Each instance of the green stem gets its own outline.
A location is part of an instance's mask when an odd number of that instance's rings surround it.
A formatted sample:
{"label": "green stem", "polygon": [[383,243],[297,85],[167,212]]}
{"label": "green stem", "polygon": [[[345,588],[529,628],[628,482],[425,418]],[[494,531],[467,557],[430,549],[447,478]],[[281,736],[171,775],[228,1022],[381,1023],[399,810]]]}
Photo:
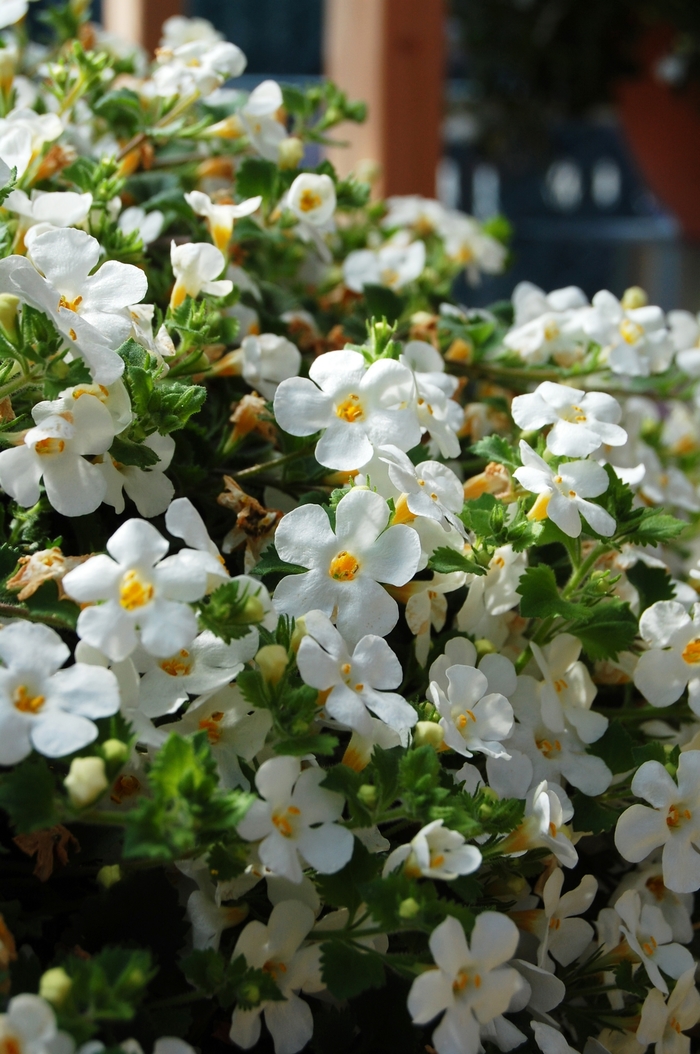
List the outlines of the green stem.
{"label": "green stem", "polygon": [[0,400],[26,386],[39,383],[40,379],[37,375],[30,372],[30,374],[22,373],[5,384],[0,386]]}
{"label": "green stem", "polygon": [[74,630],[74,624],[69,620],[64,620],[58,616],[41,614],[32,611],[18,604],[16,605],[5,603],[0,603],[0,616],[5,616],[14,618],[18,617],[30,621],[44,624],[58,629],[69,630]]}
{"label": "green stem", "polygon": [[610,550],[610,544],[601,542],[597,544],[589,555],[573,572],[568,582],[563,591],[563,597],[567,598],[586,577],[597,561],[600,557]]}
{"label": "green stem", "polygon": [[168,997],[146,1004],[144,1010],[151,1011],[186,1005],[199,1001],[203,1001],[211,997],[199,991],[193,991],[174,996]]}
{"label": "green stem", "polygon": [[279,458],[257,464],[235,473],[231,473],[234,479],[238,480],[250,478],[268,470],[291,463],[295,460],[307,454],[310,448],[306,448],[284,455]]}
{"label": "green stem", "polygon": [[105,810],[94,809],[80,815],[74,822],[99,825],[125,826],[127,822],[123,814],[118,813]]}

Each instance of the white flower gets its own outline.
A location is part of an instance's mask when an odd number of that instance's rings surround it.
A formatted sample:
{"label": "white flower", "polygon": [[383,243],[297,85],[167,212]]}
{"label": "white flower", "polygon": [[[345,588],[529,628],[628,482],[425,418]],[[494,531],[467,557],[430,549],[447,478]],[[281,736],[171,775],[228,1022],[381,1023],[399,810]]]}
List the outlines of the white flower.
{"label": "white flower", "polygon": [[224,254],[227,250],[233,230],[235,219],[250,215],[258,209],[262,201],[260,196],[253,197],[238,204],[232,203],[222,204],[216,203],[206,194],[200,191],[193,191],[184,195],[186,201],[196,214],[205,217],[215,246]]}
{"label": "white flower", "polygon": [[2,0],[0,7],[0,28],[4,28],[8,26],[13,25],[25,16],[29,9],[29,0]]}
{"label": "white flower", "polygon": [[523,467],[516,470],[513,475],[524,488],[539,495],[538,499],[528,515],[532,518],[539,519],[549,518],[569,537],[578,537],[582,531],[581,516],[585,518],[595,532],[604,536],[612,536],[615,530],[615,521],[605,510],[585,499],[599,496],[607,490],[609,482],[607,475],[602,467],[591,461],[576,461],[560,464],[557,469],[552,469],[525,441],[521,440],[520,451]]}
{"label": "white flower", "polygon": [[649,648],[640,655],[634,674],[634,684],[652,705],[662,707],[670,705],[680,698],[687,686],[689,704],[695,713],[700,713],[700,604],[694,605],[691,616],[678,601],[658,601],[644,611],[640,620],[640,633]]}
{"label": "white flower", "polygon": [[508,331],[503,338],[503,343],[506,348],[518,354],[523,361],[529,364],[540,364],[552,359],[560,365],[570,365],[582,357],[588,339],[583,331],[583,310],[571,310],[559,312],[548,311],[527,322]]}
{"label": "white flower", "polygon": [[532,394],[516,396],[511,405],[511,413],[516,424],[526,431],[539,430],[548,425],[553,425],[547,436],[547,447],[554,455],[573,457],[587,456],[597,450],[602,442],[610,446],[621,446],[627,441],[627,433],[618,424],[622,414],[621,406],[612,396],[598,392],[585,392],[563,385],[544,381]]}
{"label": "white flower", "polygon": [[682,310],[668,312],[667,319],[671,339],[676,350],[676,362],[680,369],[692,377],[700,376],[700,318],[690,312]]}
{"label": "white flower", "polygon": [[332,217],[336,207],[336,195],[334,181],[326,174],[303,173],[295,178],[289,190],[286,201],[288,207],[298,219],[308,224],[319,227],[325,226]]}
{"label": "white flower", "polygon": [[408,1008],[415,1024],[425,1024],[445,1009],[445,1014],[431,1037],[438,1054],[477,1054],[481,1050],[480,1027],[507,1011],[512,998],[521,987],[522,981],[516,970],[503,966],[515,953],[518,941],[518,929],[508,917],[498,912],[486,911],[478,915],[468,943],[460,922],[451,915],[433,931],[429,940],[430,950],[438,968],[421,973],[413,982],[408,998]]}
{"label": "white flower", "polygon": [[411,227],[419,236],[425,236],[438,231],[445,220],[446,210],[439,201],[417,195],[389,196],[384,203],[387,209],[387,213],[381,221],[383,228]]}
{"label": "white flower", "polygon": [[65,577],[63,583],[66,593],[81,604],[87,604],[78,617],[77,632],[80,637],[116,662],[132,654],[139,641],[147,652],[158,657],[166,658],[190,646],[197,633],[197,622],[189,603],[201,599],[206,589],[206,569],[181,553],[165,558],[169,544],[153,526],[142,520],[132,519],[124,523],[107,542],[107,553],[92,557]]}
{"label": "white flower", "polygon": [[257,1044],[261,1031],[260,1016],[264,1013],[266,1024],[273,1038],[276,1054],[295,1054],[309,1042],[313,1033],[313,1018],[308,1004],[297,995],[299,991],[314,993],[324,988],[320,975],[320,945],[300,946],[314,924],[314,912],[299,900],[285,900],[275,906],[266,925],[256,920],[246,926],[239,937],[233,952],[233,960],[242,955],[250,968],[267,971],[275,981],[284,997],[282,1001],[267,1001],[248,1011],[238,1007],[234,1011],[229,1035],[233,1042],[245,1050]]}
{"label": "white flower", "polygon": [[625,875],[610,901],[613,906],[621,895],[629,889],[635,889],[639,894],[643,904],[648,904],[660,909],[671,928],[673,939],[684,944],[690,943],[693,938],[692,916],[694,903],[693,894],[677,894],[667,888],[663,881],[661,853],[656,852],[649,860],[642,863]]}
{"label": "white flower", "polygon": [[410,526],[398,525],[385,529],[389,518],[389,509],[384,499],[371,491],[356,489],[345,495],[336,507],[336,523],[334,531],[325,512],[317,505],[300,506],[282,518],[275,536],[277,549],[283,560],[309,569],[306,573],[288,576],[280,581],[275,591],[274,604],[278,612],[298,616],[316,608],[336,620],[337,628],[351,647],[368,632],[384,637],[398,621],[398,605],[379,584],[402,585],[416,573],[420,557],[420,541]]}
{"label": "white flower", "polygon": [[93,198],[91,193],[80,194],[73,192],[50,192],[32,191],[31,197],[24,191],[15,188],[8,196],[3,204],[4,208],[19,215],[19,230],[24,236],[29,229],[41,225],[46,225],[46,229],[68,227],[81,224],[87,217],[92,206]]}
{"label": "white flower", "polygon": [[47,1001],[38,995],[23,993],[9,1000],[6,1013],[0,1014],[0,1049],[12,1054],[71,1054],[75,1047],[72,1038],[66,1033],[57,1031],[55,1015],[53,1009]]}
{"label": "white flower", "polygon": [[146,88],[158,96],[169,97],[177,95],[184,97],[200,95],[207,96],[217,89],[226,79],[240,76],[245,69],[247,62],[245,55],[235,44],[220,40],[213,42],[204,38],[195,38],[173,48],[166,47],[158,50],[156,57],[159,64]]}
{"label": "white flower", "polygon": [[372,458],[375,448],[388,442],[406,451],[419,443],[421,431],[415,412],[415,391],[412,373],[408,368],[393,360],[381,359],[367,368],[363,357],[356,351],[334,351],[319,356],[311,365],[308,379],[296,377],[283,381],[275,392],[274,411],[279,425],[290,434],[304,436],[323,429],[324,433],[316,446],[315,456],[319,463],[331,468],[351,471],[361,468]]}
{"label": "white flower", "polygon": [[417,279],[422,273],[425,266],[426,252],[424,243],[420,239],[407,246],[388,244],[376,251],[370,249],[358,250],[349,253],[343,264],[343,278],[346,286],[354,292],[362,293],[365,285],[384,285],[395,290],[399,290]]}
{"label": "white flower", "polygon": [[123,512],[125,507],[124,493],[133,501],[140,515],[145,518],[151,518],[164,512],[171,503],[175,487],[165,474],[170,464],[175,451],[175,442],[172,437],[155,433],[145,439],[143,445],[155,452],[159,459],[157,464],[148,469],[144,469],[119,463],[107,453],[96,464],[106,484],[106,490],[102,501],[113,507],[117,513]]}
{"label": "white flower", "polygon": [[527,793],[525,813],[522,823],[501,844],[500,848],[505,853],[517,856],[533,848],[547,848],[554,854],[561,865],[565,867],[575,867],[578,861],[578,855],[564,826],[573,817],[574,811],[570,801],[562,788],[554,783],[551,787],[545,779]]}
{"label": "white flower", "polygon": [[97,800],[109,786],[106,776],[105,763],[100,756],[74,758],[71,763],[69,772],[63,781],[69,796],[72,805],[77,808],[84,808]]}
{"label": "white flower", "polygon": [[158,47],[174,49],[192,41],[202,41],[209,44],[213,44],[223,39],[221,35],[208,20],[201,18],[188,18],[179,14],[166,19],[162,26],[162,36]]}
{"label": "white flower", "polygon": [[74,400],[59,399],[52,402],[44,401],[35,405],[32,412],[36,425],[25,433],[22,444],[0,452],[0,484],[22,506],[34,506],[40,497],[39,484],[43,480],[49,502],[61,514],[67,516],[82,516],[95,511],[104,499],[107,487],[98,467],[86,460],[84,455],[102,455],[112,443],[115,431],[111,415],[105,405],[99,399],[88,394]]}
{"label": "white flower", "polygon": [[425,877],[446,881],[450,881],[461,875],[471,874],[481,866],[482,854],[476,847],[465,844],[466,840],[460,833],[445,828],[443,819],[433,821],[422,828],[409,843],[399,846],[388,855],[382,874],[386,875],[401,867],[406,875],[414,878]]}
{"label": "white flower", "polygon": [[297,655],[299,672],[306,683],[328,694],[323,705],[327,715],[364,736],[372,735],[371,713],[399,732],[414,725],[417,719],[416,711],[398,693],[388,690],[397,688],[403,679],[401,665],[386,641],[376,635],[366,635],[361,638],[351,654],[340,634],[325,615],[318,611],[310,611],[303,616],[306,634],[302,639]]}
{"label": "white flower", "polygon": [[700,995],[695,986],[695,966],[692,966],[678,981],[671,995],[665,1001],[661,992],[655,987],[648,994],[641,1009],[641,1018],[636,1034],[637,1043],[644,1049],[653,1042],[655,1054],[691,1054],[691,1038],[681,1034],[695,1025],[700,1018]]}
{"label": "white flower", "polygon": [[[562,1033],[550,1025],[533,1020],[530,1024],[533,1030],[536,1043],[542,1054],[579,1054],[576,1050],[570,1046]],[[590,1043],[586,1047],[587,1054],[603,1054],[604,1048],[598,1044],[599,1050],[595,1048],[590,1049]]]}
{"label": "white flower", "polygon": [[498,648],[503,645],[508,635],[508,630],[501,617],[519,604],[521,598],[517,591],[518,584],[527,567],[527,553],[515,553],[511,545],[496,548],[485,576],[468,575],[469,593],[457,616],[457,628],[475,637],[490,639]]}
{"label": "white flower", "polygon": [[225,258],[221,251],[209,243],[186,243],[178,246],[173,240],[171,244],[171,262],[176,281],[171,296],[170,304],[173,309],[179,307],[188,296],[195,298],[202,292],[218,297],[226,296],[234,289],[231,280],[218,278],[225,268]]}
{"label": "white flower", "polygon": [[671,890],[678,893],[690,893],[700,888],[700,853],[694,848],[700,833],[700,750],[691,750],[680,753],[676,784],[663,765],[656,761],[648,761],[642,764],[633,778],[631,786],[633,794],[649,802],[652,807],[636,804],[627,809],[619,818],[615,833],[615,844],[623,858],[635,863],[642,861],[654,850],[663,845],[662,862],[664,883]]}
{"label": "white flower", "polygon": [[416,387],[416,411],[422,429],[430,435],[431,454],[434,448],[444,457],[458,457],[460,453],[460,442],[458,436],[464,422],[464,410],[452,397],[456,393],[459,383],[457,378],[444,372],[445,360],[435,348],[423,341],[408,341],[398,361],[412,370]]}
{"label": "white flower", "polygon": [[32,263],[59,294],[59,306],[77,314],[99,331],[115,350],[129,335],[131,324],[128,307],[141,301],[146,294],[148,282],[145,273],[138,267],[112,260],[106,262],[96,270],[102,251],[99,242],[83,231],[71,228],[53,230],[33,239],[28,251]]}
{"label": "white flower", "polygon": [[[165,726],[168,730],[175,729],[179,734],[184,735],[205,731],[224,787],[242,787],[248,790],[250,785],[242,772],[239,762],[240,757],[250,763],[263,748],[272,724],[270,711],[253,707],[245,700],[237,686],[233,684],[195,700],[177,724]],[[210,675],[213,681],[217,669],[211,666],[200,671],[200,676]]]}
{"label": "white flower", "polygon": [[[678,508],[693,512],[700,511],[700,502],[697,489],[687,474],[672,464],[664,466],[655,450],[639,442],[637,452],[642,462],[637,471],[630,476],[618,471],[618,475],[632,485],[639,483],[640,494],[652,504]],[[638,474],[640,467],[643,471],[640,478]]]}
{"label": "white flower", "polygon": [[[179,551],[178,557],[184,560],[188,560],[207,575],[207,593],[211,592],[230,577],[224,561],[217,547],[208,534],[205,523],[190,500],[186,498],[180,498],[171,503],[165,515],[165,524],[170,534],[185,541],[187,546]],[[269,596],[266,589],[246,576],[239,576],[238,580],[244,588],[252,588],[253,594],[258,596],[266,614],[269,610]],[[273,629],[277,622],[266,623],[266,628]]]}
{"label": "white flower", "polygon": [[659,307],[645,306],[626,310],[618,299],[610,292],[602,290],[593,297],[592,308],[585,316],[584,327],[587,334],[601,346],[613,373],[644,377],[667,370],[673,357],[674,349],[665,322],[663,311]]}
{"label": "white flower", "polygon": [[570,724],[584,743],[594,743],[604,734],[608,726],[608,719],[592,710],[591,706],[597,692],[586,666],[579,660],[582,644],[577,638],[569,634],[560,634],[543,649],[531,641],[531,649],[544,678],[540,688],[542,719],[547,728],[554,733],[563,732]]}
{"label": "white flower", "polygon": [[281,381],[298,375],[301,363],[301,355],[296,345],[284,337],[276,334],[247,335],[242,341],[240,351],[233,353],[234,357],[240,358],[240,367],[242,375],[251,388],[259,392],[268,400],[272,400]]}
{"label": "white flower", "polygon": [[550,955],[563,966],[567,966],[580,956],[594,936],[593,927],[587,922],[577,917],[589,909],[596,895],[598,886],[597,880],[590,874],[584,876],[579,886],[562,895],[564,872],[558,867],[552,873],[545,884],[542,894],[544,906],[540,925],[536,927],[540,941],[538,964],[543,968],[552,968]]}
{"label": "white flower", "polygon": [[31,162],[38,157],[45,143],[56,139],[63,133],[63,124],[60,117],[54,113],[39,114],[28,108],[14,109],[4,118],[0,119],[0,156],[10,169],[15,168],[20,179],[27,171]]}
{"label": "white flower", "polygon": [[114,674],[78,662],[66,669],[59,669],[70,656],[69,650],[54,631],[43,625],[17,621],[0,630],[0,658],[4,664],[0,671],[0,765],[13,765],[28,755],[33,748],[48,757],[61,757],[81,749],[94,740],[99,732],[93,720],[115,714],[119,708],[119,692]]}
{"label": "white flower", "polygon": [[342,815],[344,804],[343,796],[320,787],[325,777],[325,771],[313,766],[302,771],[299,758],[280,756],[265,761],[257,771],[255,783],[260,798],[253,803],[238,827],[239,834],[248,841],[259,841],[258,851],[261,861],[274,873],[297,883],[301,882],[303,876],[301,860],[322,874],[335,873],[347,863],[353,853],[353,837],[350,831],[335,823]]}
{"label": "white flower", "polygon": [[421,580],[415,579],[394,592],[395,597],[406,600],[405,617],[409,629],[416,637],[415,646],[416,656],[422,667],[426,664],[430,648],[431,628],[440,633],[445,626],[448,608],[446,594],[457,590],[464,584],[466,576],[464,572],[456,572],[442,573],[434,572],[431,580]]}
{"label": "white flower", "polygon": [[475,218],[455,210],[451,210],[445,214],[438,231],[444,239],[445,253],[457,263],[464,266],[469,283],[474,286],[479,283],[482,274],[498,274],[503,271],[507,255],[507,249],[502,243],[485,232],[479,222]]}
{"label": "white flower", "polygon": [[615,910],[622,920],[622,931],[632,951],[639,957],[653,985],[667,996],[669,989],[660,971],[676,980],[695,965],[690,952],[677,943],[672,943],[672,931],[659,908],[648,904],[642,905],[639,893],[634,890],[628,890],[616,901]]}
{"label": "white flower", "polygon": [[118,220],[118,227],[124,234],[139,233],[143,246],[146,247],[160,236],[164,222],[164,214],[159,210],[152,210],[148,212],[138,206],[131,206],[120,213]]}
{"label": "white flower", "polygon": [[[437,521],[445,528],[450,525],[457,529],[462,536],[466,538],[466,529],[459,516],[464,504],[463,485],[454,472],[446,466],[436,461],[425,461],[414,466],[406,454],[394,445],[386,445],[378,448],[380,459],[386,463],[390,480],[402,496],[397,502],[395,522],[410,522],[415,516],[423,516]],[[406,515],[404,509],[411,515]]]}
{"label": "white flower", "polygon": [[441,715],[440,724],[443,730],[445,743],[455,751],[470,758],[476,751],[492,757],[508,758],[508,753],[500,741],[508,737],[513,727],[513,708],[505,697],[497,693],[489,693],[489,682],[484,674],[472,667],[456,665],[446,670],[448,685],[446,693],[437,682],[431,682],[426,694]]}

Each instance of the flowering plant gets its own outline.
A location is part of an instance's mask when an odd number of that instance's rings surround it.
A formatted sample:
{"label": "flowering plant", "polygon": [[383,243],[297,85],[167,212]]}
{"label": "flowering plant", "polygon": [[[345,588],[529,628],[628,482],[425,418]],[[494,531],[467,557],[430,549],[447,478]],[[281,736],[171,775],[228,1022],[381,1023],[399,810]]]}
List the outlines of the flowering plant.
{"label": "flowering plant", "polygon": [[4,818],[0,931],[0,1049],[7,1054],[214,1050],[221,1041],[264,1051],[500,1051],[684,1054],[700,1015],[693,895],[700,886],[700,608],[696,604],[700,453],[698,320],[683,311],[666,316],[636,288],[616,297],[519,285],[510,302],[480,312],[453,304],[449,288],[462,267],[472,281],[505,265],[497,230],[417,197],[370,203],[367,184],[303,162],[338,122],[363,116],[332,84],[301,91],[266,81],[249,94],[223,85],[245,69],[245,56],[200,20],[170,19],[154,65],[89,23],[77,0],[52,11],[53,44],[27,42],[21,0],[2,0],[1,160],[0,265],[0,805]]}

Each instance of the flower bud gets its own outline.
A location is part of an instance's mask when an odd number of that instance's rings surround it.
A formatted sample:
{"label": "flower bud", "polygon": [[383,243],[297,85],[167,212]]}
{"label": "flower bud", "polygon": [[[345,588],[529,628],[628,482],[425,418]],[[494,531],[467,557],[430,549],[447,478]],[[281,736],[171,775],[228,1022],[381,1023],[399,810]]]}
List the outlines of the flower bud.
{"label": "flower bud", "polygon": [[302,640],[307,635],[307,631],[304,616],[301,616],[295,620],[295,624],[290,643],[291,648],[295,655],[297,654]]}
{"label": "flower bud", "polygon": [[97,881],[106,891],[122,879],[122,872],[118,863],[113,865],[104,865],[98,872],[96,878]]}
{"label": "flower bud", "polygon": [[375,807],[377,803],[377,788],[371,784],[363,784],[358,789],[357,795],[362,803],[369,808]]}
{"label": "flower bud", "polygon": [[54,1006],[59,1006],[64,1002],[72,987],[73,981],[62,967],[58,967],[47,970],[40,979],[39,995]]}
{"label": "flower bud", "polygon": [[647,306],[648,302],[647,292],[639,286],[631,286],[624,293],[621,302],[622,307],[626,310],[636,309],[642,307]]}
{"label": "flower bud", "polygon": [[108,763],[121,764],[125,762],[129,755],[129,748],[127,744],[115,738],[113,738],[104,742],[101,747],[103,757]]}
{"label": "flower bud", "polygon": [[19,302],[19,298],[10,294],[0,294],[0,326],[10,340],[16,340],[18,335],[17,322]]}
{"label": "flower bud", "polygon": [[494,644],[487,638],[480,638],[474,642],[478,658],[482,658],[484,655],[497,653],[499,651]]}
{"label": "flower bud", "polygon": [[64,784],[68,793],[72,805],[77,808],[83,808],[93,803],[108,787],[104,760],[100,757],[93,756],[75,758],[71,763],[69,774],[64,780]]}
{"label": "flower bud", "polygon": [[290,136],[281,141],[278,148],[278,161],[280,169],[296,169],[304,156],[304,144],[298,137]]}
{"label": "flower bud", "polygon": [[443,741],[443,730],[441,726],[433,722],[420,721],[414,726],[413,733],[413,745],[417,747],[428,745],[432,746],[436,749],[442,745]]}
{"label": "flower bud", "polygon": [[257,1005],[260,1001],[261,994],[258,986],[252,983],[249,983],[240,990],[240,996],[242,1000],[251,1005]]}
{"label": "flower bud", "polygon": [[281,680],[288,664],[288,654],[286,649],[279,644],[263,646],[255,656],[255,660],[259,667],[265,681],[270,684],[275,685]]}
{"label": "flower bud", "polygon": [[258,596],[252,595],[246,598],[243,608],[237,620],[241,623],[246,624],[259,623],[265,616],[265,611],[263,603]]}
{"label": "flower bud", "polygon": [[410,897],[403,900],[400,904],[398,910],[398,914],[400,918],[407,920],[414,918],[419,914],[421,909],[419,904],[414,898]]}

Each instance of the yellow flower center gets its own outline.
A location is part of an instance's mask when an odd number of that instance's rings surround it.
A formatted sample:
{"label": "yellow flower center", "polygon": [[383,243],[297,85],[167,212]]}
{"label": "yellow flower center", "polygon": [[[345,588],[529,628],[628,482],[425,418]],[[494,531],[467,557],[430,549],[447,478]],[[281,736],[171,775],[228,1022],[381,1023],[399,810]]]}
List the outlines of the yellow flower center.
{"label": "yellow flower center", "polygon": [[301,814],[299,809],[294,806],[290,806],[283,812],[279,812],[272,815],[272,822],[281,835],[286,838],[290,838],[294,836],[297,819]]}
{"label": "yellow flower center", "polygon": [[568,688],[568,682],[562,678],[554,681],[554,686],[558,694],[559,694],[564,690]]}
{"label": "yellow flower center", "polygon": [[13,1035],[6,1035],[0,1039],[0,1054],[22,1054],[22,1045],[19,1039]]}
{"label": "yellow flower center", "polygon": [[662,875],[657,875],[649,878],[645,883],[646,887],[650,891],[657,901],[661,901],[664,899],[666,890]]}
{"label": "yellow flower center", "polygon": [[549,923],[549,928],[555,931],[559,929],[561,925],[561,919],[556,917],[552,917]]}
{"label": "yellow flower center", "polygon": [[657,947],[657,942],[651,935],[646,942],[642,943],[641,947],[647,956],[652,956],[655,951]]}
{"label": "yellow flower center", "polygon": [[457,728],[461,731],[467,727],[469,721],[476,722],[476,718],[472,710],[467,709],[464,713],[460,714],[455,723]]}
{"label": "yellow flower center", "polygon": [[207,718],[200,720],[198,725],[199,729],[206,732],[210,743],[215,744],[219,742],[222,732],[220,727],[220,723],[224,717],[224,713],[219,711],[215,711]]}
{"label": "yellow flower center", "polygon": [[274,980],[278,980],[281,974],[287,973],[287,966],[282,962],[271,959],[265,962],[262,968],[264,972],[270,975]]}
{"label": "yellow flower center", "polygon": [[51,437],[38,441],[35,445],[35,450],[39,455],[44,456],[63,453],[65,446],[65,442],[61,439]]}
{"label": "yellow flower center", "polygon": [[553,321],[546,323],[544,329],[543,334],[546,341],[552,341],[558,337],[560,333],[559,326]]}
{"label": "yellow flower center", "polygon": [[354,423],[364,417],[364,412],[361,404],[359,394],[352,393],[336,407],[336,413],[338,417],[350,423]]}
{"label": "yellow flower center", "polygon": [[173,677],[189,675],[192,669],[192,662],[190,661],[190,653],[185,649],[181,649],[178,655],[161,661],[159,665],[164,672]]}
{"label": "yellow flower center", "polygon": [[696,664],[700,663],[700,638],[696,638],[687,644],[682,653],[682,657],[687,664]]}
{"label": "yellow flower center", "polygon": [[61,295],[59,302],[59,308],[62,307],[72,312],[77,313],[80,306],[83,300],[83,296],[79,295],[72,300],[68,300],[65,296]]}
{"label": "yellow flower center", "polygon": [[121,606],[129,612],[144,606],[150,602],[154,595],[154,589],[151,584],[142,580],[137,571],[132,569],[124,574],[119,591],[119,598]]}
{"label": "yellow flower center", "polygon": [[443,866],[445,862],[445,856],[441,853],[430,854],[430,868],[434,869],[439,868]]}
{"label": "yellow flower center", "polygon": [[41,710],[45,702],[45,697],[41,695],[32,695],[29,689],[24,685],[20,685],[15,690],[13,697],[13,703],[16,709],[21,712],[35,714]]}
{"label": "yellow flower center", "polygon": [[629,319],[625,319],[620,323],[619,330],[624,341],[631,345],[636,343],[643,337],[644,331],[641,326]]}
{"label": "yellow flower center", "polygon": [[547,739],[536,740],[536,744],[541,753],[547,758],[550,759],[561,750],[561,744],[559,740],[550,741]]}
{"label": "yellow flower center", "polygon": [[342,550],[333,559],[330,564],[329,573],[332,578],[337,581],[352,581],[356,576],[359,570],[360,565],[356,558],[349,552]]}
{"label": "yellow flower center", "polygon": [[692,819],[692,814],[690,810],[686,808],[681,808],[674,804],[669,807],[666,819],[666,823],[669,828],[675,828],[681,826],[683,822]]}
{"label": "yellow flower center", "polygon": [[321,195],[316,191],[307,188],[301,192],[299,203],[299,207],[302,212],[308,213],[320,207],[323,202]]}
{"label": "yellow flower center", "polygon": [[395,286],[399,282],[400,276],[396,270],[392,268],[386,268],[381,271],[380,279],[381,277],[381,284],[391,287]]}
{"label": "yellow flower center", "polygon": [[456,978],[453,983],[453,992],[456,994],[463,992],[467,987],[473,985],[473,987],[478,988],[481,986],[481,976],[477,973],[471,975],[467,970],[460,970]]}

